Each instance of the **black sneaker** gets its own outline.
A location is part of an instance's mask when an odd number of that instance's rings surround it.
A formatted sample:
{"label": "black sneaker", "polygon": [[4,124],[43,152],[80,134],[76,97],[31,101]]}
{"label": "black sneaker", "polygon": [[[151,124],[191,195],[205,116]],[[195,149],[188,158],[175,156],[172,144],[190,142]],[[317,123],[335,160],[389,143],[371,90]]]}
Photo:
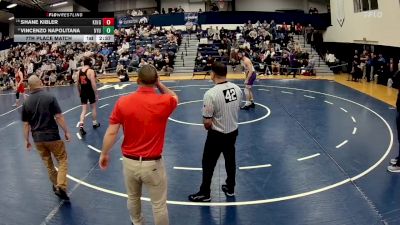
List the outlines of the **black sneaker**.
{"label": "black sneaker", "polygon": [[397,157],[395,158],[390,160],[390,164],[392,165],[396,165],[398,160],[399,160],[399,157]]}
{"label": "black sneaker", "polygon": [[244,110],[249,110],[251,107],[251,105],[244,105],[239,109]]}
{"label": "black sneaker", "polygon": [[96,129],[100,127],[100,123],[98,123],[92,126],[94,127],[92,128]]}
{"label": "black sneaker", "polygon": [[253,101],[250,106],[251,108],[255,108],[255,103]]}
{"label": "black sneaker", "polygon": [[211,199],[210,195],[206,195],[201,193],[202,192],[197,192],[199,193],[193,194],[188,196],[188,200],[194,202],[210,202],[211,200]]}
{"label": "black sneaker", "polygon": [[234,190],[230,190],[227,185],[222,185],[221,188],[223,192],[224,192],[226,196],[232,197],[235,196]]}
{"label": "black sneaker", "polygon": [[87,135],[86,134],[86,132],[83,127],[80,127],[79,129],[79,133],[83,136]]}
{"label": "black sneaker", "polygon": [[389,172],[396,173],[400,173],[400,166],[395,164],[396,165],[391,165],[387,167],[387,169]]}
{"label": "black sneaker", "polygon": [[55,194],[61,199],[64,200],[69,201],[70,199],[65,191],[59,188],[56,192],[55,190]]}

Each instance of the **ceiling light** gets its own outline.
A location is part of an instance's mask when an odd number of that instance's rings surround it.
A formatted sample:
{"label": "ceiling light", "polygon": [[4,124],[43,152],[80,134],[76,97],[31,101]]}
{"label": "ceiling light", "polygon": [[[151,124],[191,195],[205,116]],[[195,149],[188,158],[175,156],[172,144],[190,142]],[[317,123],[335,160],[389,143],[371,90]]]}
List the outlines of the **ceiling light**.
{"label": "ceiling light", "polygon": [[69,3],[66,1],[63,2],[55,3],[49,6],[52,7],[56,7],[67,4]]}
{"label": "ceiling light", "polygon": [[15,19],[13,18],[15,17],[11,17],[7,20],[11,20],[10,21]]}
{"label": "ceiling light", "polygon": [[18,4],[14,3],[7,6],[8,9],[16,7],[17,5]]}

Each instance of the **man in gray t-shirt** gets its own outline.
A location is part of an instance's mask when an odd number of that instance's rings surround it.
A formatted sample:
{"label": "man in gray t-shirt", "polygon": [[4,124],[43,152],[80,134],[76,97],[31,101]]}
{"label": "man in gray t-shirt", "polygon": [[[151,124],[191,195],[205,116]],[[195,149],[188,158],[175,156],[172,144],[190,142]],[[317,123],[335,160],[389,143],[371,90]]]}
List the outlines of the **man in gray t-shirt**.
{"label": "man in gray t-shirt", "polygon": [[236,171],[235,148],[235,144],[238,133],[238,115],[242,98],[242,90],[235,84],[231,83],[226,80],[227,70],[226,65],[217,62],[212,65],[212,73],[211,78],[216,85],[204,94],[204,103],[202,112],[203,116],[204,129],[208,130],[207,139],[204,148],[202,163],[203,177],[199,193],[189,195],[188,200],[195,202],[207,202],[211,201],[210,192],[210,186],[215,166],[221,153],[224,155],[226,172],[227,174],[226,184],[222,186],[222,191],[228,196],[234,196],[235,178]]}
{"label": "man in gray t-shirt", "polygon": [[[42,90],[42,85],[41,81],[37,76],[33,75],[28,80],[28,84],[31,90],[31,94],[27,101],[25,101],[22,107],[22,120],[24,123],[24,128],[25,146],[29,152],[32,147],[29,136],[30,130],[32,133],[32,137],[36,147],[48,171],[49,178],[53,185],[53,190],[56,195],[65,200],[69,200],[67,193],[67,154],[64,143],[61,139],[59,134],[58,125],[62,128],[65,134],[66,141],[70,140],[71,136],[69,132],[60,108],[56,98],[48,93]],[[52,154],[56,159],[59,166],[59,171],[56,170],[52,159]]]}

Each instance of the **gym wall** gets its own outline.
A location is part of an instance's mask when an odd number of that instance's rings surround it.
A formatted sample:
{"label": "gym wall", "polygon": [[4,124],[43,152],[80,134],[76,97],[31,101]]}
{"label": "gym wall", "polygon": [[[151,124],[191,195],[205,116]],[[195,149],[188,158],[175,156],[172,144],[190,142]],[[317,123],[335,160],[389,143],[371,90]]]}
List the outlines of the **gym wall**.
{"label": "gym wall", "polygon": [[353,0],[331,0],[331,18],[332,26],[328,28],[324,35],[324,41],[327,42],[352,43],[359,44],[380,45],[387,46],[400,47],[400,0],[378,0],[378,10],[354,13],[354,7]]}

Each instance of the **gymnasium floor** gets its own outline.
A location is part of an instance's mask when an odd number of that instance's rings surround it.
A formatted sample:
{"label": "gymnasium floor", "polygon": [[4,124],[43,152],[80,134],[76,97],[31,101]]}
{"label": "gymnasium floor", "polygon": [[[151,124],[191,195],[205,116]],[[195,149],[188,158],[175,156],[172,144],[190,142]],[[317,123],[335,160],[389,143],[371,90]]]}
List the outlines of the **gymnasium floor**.
{"label": "gymnasium floor", "polygon": [[[168,205],[171,224],[176,225],[320,225],[348,225],[400,224],[400,175],[387,172],[388,159],[396,156],[398,147],[395,125],[396,110],[390,105],[339,83],[327,80],[258,80],[254,88],[257,105],[255,110],[240,113],[240,127],[237,145],[237,185],[235,198],[226,198],[219,188],[225,181],[224,161],[220,160],[215,170],[212,187],[212,202],[204,204],[187,202],[187,195],[197,192],[201,179],[201,159],[206,133],[201,125],[201,101],[204,93],[212,84],[208,81],[168,81],[167,85],[177,91],[181,103],[169,122],[164,153],[169,181]],[[121,142],[121,137],[113,149],[110,168],[104,172],[98,168],[99,151],[109,115],[118,96],[135,90],[137,86],[133,84],[104,85],[100,90],[99,119],[103,126],[97,130],[87,129],[88,133],[84,140],[75,135],[77,121],[80,113],[79,100],[75,89],[71,87],[48,88],[58,99],[75,138],[67,145],[69,155],[70,203],[63,202],[53,195],[47,173],[35,151],[28,152],[23,149],[22,127],[19,110],[10,111],[15,97],[12,93],[3,93],[0,98],[0,225],[40,225],[44,224],[65,225],[126,225],[130,224],[126,206],[119,146]],[[149,225],[153,223],[150,202],[144,192],[143,211]]]}

